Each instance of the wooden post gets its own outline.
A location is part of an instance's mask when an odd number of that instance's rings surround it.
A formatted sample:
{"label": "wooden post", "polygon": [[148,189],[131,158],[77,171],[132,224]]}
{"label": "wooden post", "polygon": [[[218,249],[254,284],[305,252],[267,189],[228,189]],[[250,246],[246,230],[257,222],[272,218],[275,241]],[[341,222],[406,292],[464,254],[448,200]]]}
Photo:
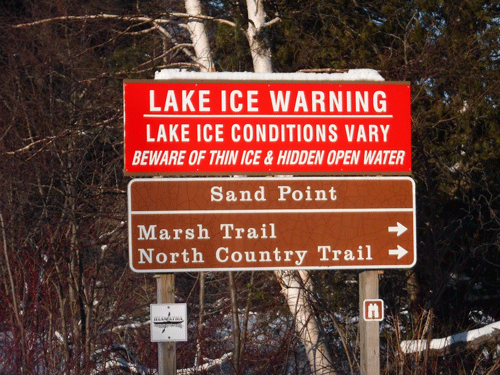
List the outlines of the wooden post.
{"label": "wooden post", "polygon": [[359,276],[359,316],[360,338],[360,375],[380,375],[380,344],[379,321],[365,321],[363,315],[363,301],[366,299],[379,299],[379,271],[362,271]]}
{"label": "wooden post", "polygon": [[[158,342],[158,375],[175,375],[177,371],[176,366],[176,342]],[[157,279],[157,303],[175,303],[175,278],[174,274],[160,274],[155,276]]]}

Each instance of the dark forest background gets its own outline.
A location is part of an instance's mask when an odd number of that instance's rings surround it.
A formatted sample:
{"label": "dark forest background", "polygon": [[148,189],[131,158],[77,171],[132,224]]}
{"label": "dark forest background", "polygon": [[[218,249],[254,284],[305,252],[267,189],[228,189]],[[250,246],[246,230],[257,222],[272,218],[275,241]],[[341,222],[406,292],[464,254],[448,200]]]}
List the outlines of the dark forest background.
{"label": "dark forest background", "polygon": [[[185,28],[183,1],[136,0],[74,1],[2,0],[0,10],[0,373],[47,374],[134,373],[131,364],[145,373],[156,366],[156,346],[149,342],[149,304],[156,300],[154,276],[133,274],[128,267],[126,188],[129,178],[123,176],[123,115],[122,80],[129,78],[154,78],[154,72],[163,68],[198,69],[188,53],[191,42]],[[482,345],[457,345],[444,353],[403,354],[399,346],[400,340],[443,337],[500,321],[500,70],[500,6],[497,1],[362,0],[312,1],[279,0],[266,2],[269,18],[281,18],[261,32],[271,47],[275,72],[320,71],[333,72],[364,67],[377,70],[386,80],[411,82],[413,174],[417,186],[418,262],[414,269],[387,271],[380,277],[380,296],[385,300],[387,318],[382,333],[383,374],[498,374],[499,362],[498,335]],[[257,314],[247,336],[239,369],[230,363],[205,373],[278,374],[308,374],[280,288],[271,272],[236,273],[238,306]],[[322,271],[313,273],[314,292],[311,296],[338,368],[357,373],[356,357],[357,272]],[[243,30],[248,21],[242,1],[203,1],[207,29],[217,71],[252,71],[252,61]],[[231,310],[227,274],[214,272],[205,279],[205,328],[190,327],[190,341],[178,345],[178,368],[193,367],[200,352],[195,343],[203,343],[203,355],[213,359],[231,351],[231,340],[223,340],[223,331],[232,329],[226,317]],[[200,275],[182,273],[176,277],[177,301],[189,303],[190,318],[196,323],[200,306]],[[101,366],[111,358],[126,364],[104,371]],[[231,20],[235,27],[216,19]]]}

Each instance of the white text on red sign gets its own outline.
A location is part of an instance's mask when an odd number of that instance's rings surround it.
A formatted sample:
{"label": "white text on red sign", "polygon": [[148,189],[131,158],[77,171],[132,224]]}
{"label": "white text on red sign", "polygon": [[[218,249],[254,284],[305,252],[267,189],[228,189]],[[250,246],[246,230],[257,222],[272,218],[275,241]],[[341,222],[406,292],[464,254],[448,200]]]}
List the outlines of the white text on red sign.
{"label": "white text on red sign", "polygon": [[374,84],[239,83],[221,82],[213,83],[145,82],[125,81],[124,86],[125,114],[125,172],[130,174],[189,173],[272,173],[322,172],[327,173],[396,172],[405,174],[411,172],[411,143],[409,85],[400,83]]}

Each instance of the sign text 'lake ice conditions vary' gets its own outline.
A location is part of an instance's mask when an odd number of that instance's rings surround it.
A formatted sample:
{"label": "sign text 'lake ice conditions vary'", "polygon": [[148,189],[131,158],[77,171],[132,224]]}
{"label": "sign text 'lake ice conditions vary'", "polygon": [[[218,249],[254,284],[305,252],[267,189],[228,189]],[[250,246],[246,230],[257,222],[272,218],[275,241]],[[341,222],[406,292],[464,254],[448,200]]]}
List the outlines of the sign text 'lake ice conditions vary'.
{"label": "sign text 'lake ice conditions vary'", "polygon": [[304,173],[353,174],[379,173],[388,174],[410,174],[411,165],[410,84],[403,82],[334,83],[328,82],[274,81],[270,82],[234,81],[152,81],[124,80],[124,113],[125,173],[129,175],[222,174]]}

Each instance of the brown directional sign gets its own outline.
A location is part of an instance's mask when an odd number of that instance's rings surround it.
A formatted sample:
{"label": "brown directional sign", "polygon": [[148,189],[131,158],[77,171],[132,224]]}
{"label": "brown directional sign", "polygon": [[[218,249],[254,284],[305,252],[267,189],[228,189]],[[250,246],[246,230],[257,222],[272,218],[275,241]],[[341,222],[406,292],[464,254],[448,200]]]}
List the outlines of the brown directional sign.
{"label": "brown directional sign", "polygon": [[414,181],[408,177],[360,177],[268,178],[208,178],[134,179],[129,184],[129,252],[131,269],[137,272],[163,272],[217,270],[339,269],[375,269],[412,267],[416,261],[415,198]]}

